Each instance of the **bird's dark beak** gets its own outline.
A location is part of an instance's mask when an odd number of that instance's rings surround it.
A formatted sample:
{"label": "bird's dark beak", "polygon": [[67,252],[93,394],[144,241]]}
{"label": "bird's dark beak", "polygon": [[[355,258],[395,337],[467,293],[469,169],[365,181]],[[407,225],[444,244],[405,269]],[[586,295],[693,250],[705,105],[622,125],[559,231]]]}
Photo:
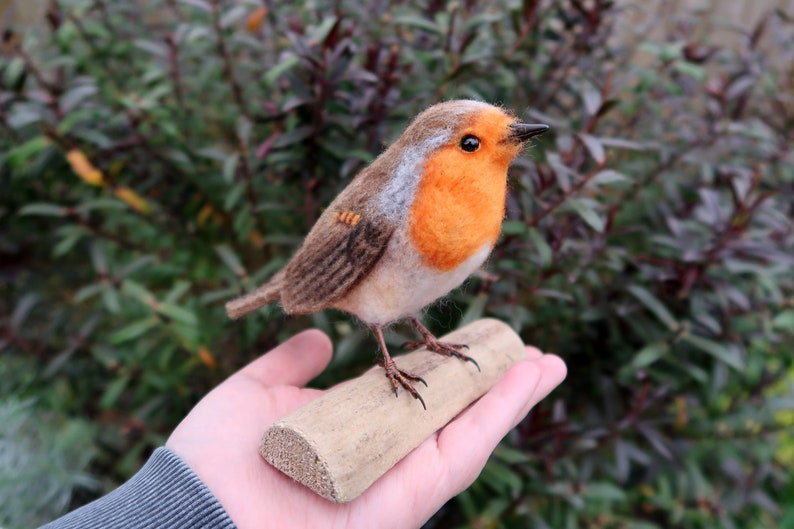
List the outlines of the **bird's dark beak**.
{"label": "bird's dark beak", "polygon": [[542,134],[550,128],[547,124],[536,124],[514,123],[509,126],[510,130],[507,138],[516,143],[522,143],[532,137]]}

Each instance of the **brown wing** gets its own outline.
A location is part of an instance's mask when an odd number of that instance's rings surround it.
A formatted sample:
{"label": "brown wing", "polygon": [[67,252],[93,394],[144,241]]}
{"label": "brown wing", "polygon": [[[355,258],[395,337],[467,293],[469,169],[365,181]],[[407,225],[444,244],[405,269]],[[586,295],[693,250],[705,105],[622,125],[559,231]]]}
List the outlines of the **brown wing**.
{"label": "brown wing", "polygon": [[281,303],[287,313],[310,313],[326,308],[346,294],[369,274],[383,254],[394,231],[394,224],[376,218],[370,219],[346,212],[330,212],[323,216],[286,267],[281,293]]}

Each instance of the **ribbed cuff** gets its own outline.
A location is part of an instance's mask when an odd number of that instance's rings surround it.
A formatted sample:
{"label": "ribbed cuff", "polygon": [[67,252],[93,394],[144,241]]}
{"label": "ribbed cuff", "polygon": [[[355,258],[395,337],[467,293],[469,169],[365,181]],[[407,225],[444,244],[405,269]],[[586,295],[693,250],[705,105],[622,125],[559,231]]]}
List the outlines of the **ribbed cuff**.
{"label": "ribbed cuff", "polygon": [[235,529],[235,526],[218,501],[190,467],[171,451],[165,448],[158,448],[143,467],[128,481],[107,495],[68,514],[42,527],[41,529],[98,528],[117,528],[134,529],[157,528],[180,529],[207,528]]}

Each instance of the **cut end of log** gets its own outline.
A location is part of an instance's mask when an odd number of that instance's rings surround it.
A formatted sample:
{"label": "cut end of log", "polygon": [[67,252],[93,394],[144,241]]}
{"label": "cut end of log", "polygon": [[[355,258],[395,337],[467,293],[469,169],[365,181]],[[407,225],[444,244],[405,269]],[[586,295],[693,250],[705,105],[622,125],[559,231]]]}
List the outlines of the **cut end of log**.
{"label": "cut end of log", "polygon": [[260,443],[259,452],[265,460],[288,476],[312,490],[319,495],[333,502],[341,502],[345,499],[340,497],[334,487],[334,483],[326,465],[317,452],[316,448],[311,446],[307,439],[292,429],[276,423],[267,430]]}

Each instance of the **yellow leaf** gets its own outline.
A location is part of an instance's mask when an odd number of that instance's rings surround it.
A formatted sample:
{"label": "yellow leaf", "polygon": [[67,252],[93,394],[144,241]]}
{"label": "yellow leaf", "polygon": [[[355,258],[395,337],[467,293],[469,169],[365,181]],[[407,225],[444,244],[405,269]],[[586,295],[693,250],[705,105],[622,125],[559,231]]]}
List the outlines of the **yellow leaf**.
{"label": "yellow leaf", "polygon": [[77,149],[72,149],[67,153],[66,157],[73,171],[84,181],[89,184],[97,186],[104,186],[105,184],[102,172],[92,165],[83,152]]}
{"label": "yellow leaf", "polygon": [[687,425],[688,421],[687,404],[686,400],[683,397],[679,396],[675,398],[675,414],[676,416],[674,426],[676,430],[681,430]]}
{"label": "yellow leaf", "polygon": [[247,27],[248,31],[252,33],[256,33],[260,28],[264,19],[268,12],[267,7],[261,6],[252,12],[249,16],[247,20]]}
{"label": "yellow leaf", "polygon": [[132,190],[126,187],[117,187],[114,191],[117,197],[126,203],[135,210],[141,213],[147,214],[151,212],[151,206],[145,199]]}
{"label": "yellow leaf", "polygon": [[217,363],[213,355],[207,348],[203,346],[199,346],[198,350],[198,354],[200,359],[205,365],[211,369],[215,369],[217,367]]}
{"label": "yellow leaf", "polygon": [[197,224],[200,228],[205,224],[209,217],[213,215],[214,211],[213,207],[209,204],[207,204],[202,207],[197,217]]}
{"label": "yellow leaf", "polygon": [[640,484],[638,488],[639,492],[644,496],[648,497],[652,497],[656,494],[652,486],[648,484]]}
{"label": "yellow leaf", "polygon": [[262,237],[256,230],[252,230],[248,236],[249,241],[257,248],[262,248],[266,245]]}

